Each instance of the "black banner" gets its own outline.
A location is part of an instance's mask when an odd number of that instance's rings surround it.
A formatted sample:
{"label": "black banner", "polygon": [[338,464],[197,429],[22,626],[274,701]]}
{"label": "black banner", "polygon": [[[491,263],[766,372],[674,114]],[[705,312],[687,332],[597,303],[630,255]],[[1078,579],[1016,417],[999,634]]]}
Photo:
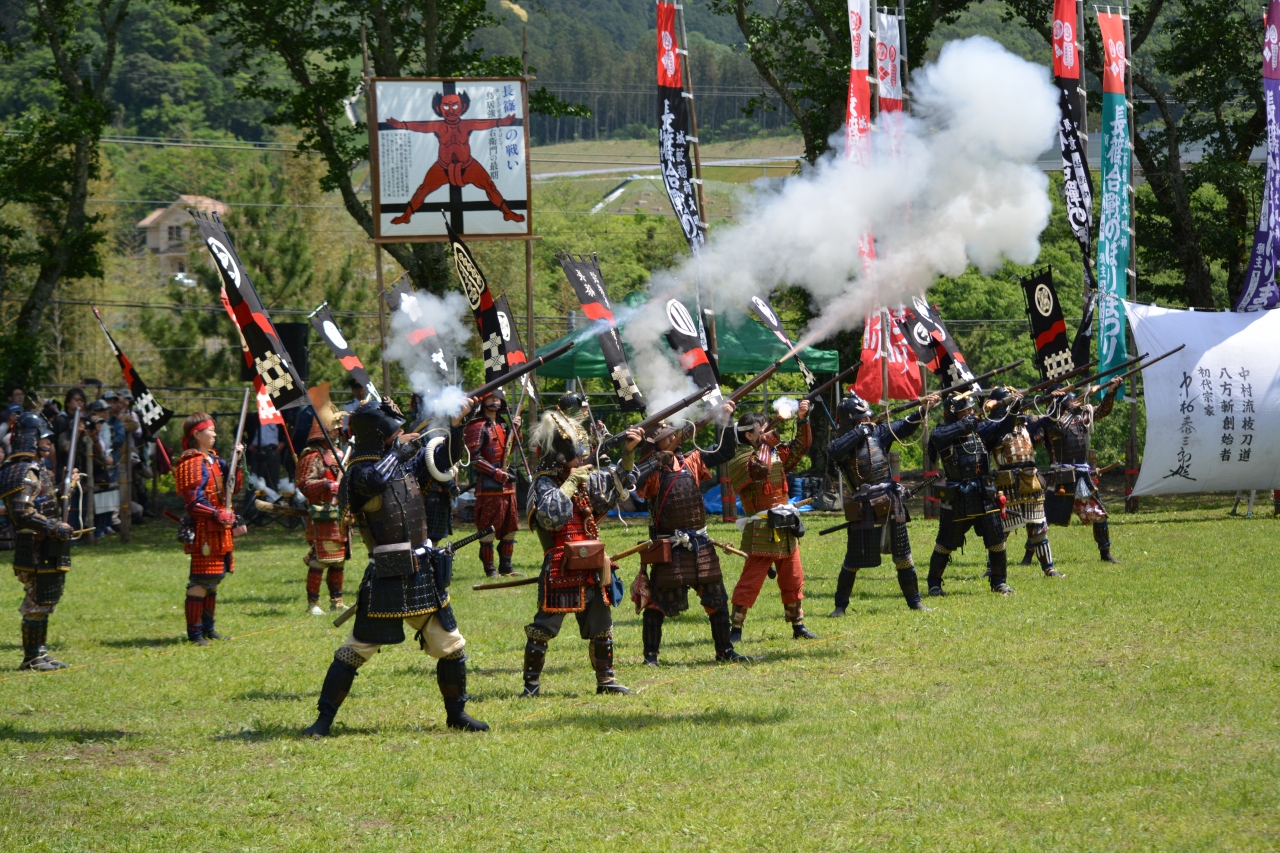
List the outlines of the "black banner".
{"label": "black banner", "polygon": [[665,336],[668,343],[676,353],[679,361],[686,374],[694,383],[696,387],[711,391],[705,399],[714,404],[721,398],[718,376],[701,344],[696,323],[685,305],[677,299],[669,299],[666,304],[666,313],[671,326]]}
{"label": "black banner", "polygon": [[353,379],[365,388],[374,399],[382,399],[357,353],[351,349],[341,330],[337,325],[326,301],[309,316],[312,325]]}
{"label": "black banner", "polygon": [[904,319],[899,321],[899,325],[920,362],[943,381],[944,386],[951,386],[973,378],[973,374],[954,340],[945,327],[936,307],[928,305],[923,298],[913,296],[912,305],[904,308]]}
{"label": "black banner", "polygon": [[1035,361],[1043,380],[1054,379],[1075,369],[1076,365],[1069,344],[1062,309],[1053,283],[1052,268],[1047,268],[1030,277],[1019,279],[1024,293],[1030,325],[1030,333],[1036,352]]}
{"label": "black banner", "polygon": [[1092,359],[1092,354],[1095,350],[1093,344],[1094,322],[1096,303],[1096,291],[1091,289],[1086,291],[1083,315],[1075,337],[1072,343],[1071,350],[1073,360],[1076,365],[1083,365],[1089,363]]}
{"label": "black banner", "polygon": [[425,347],[430,355],[430,360],[440,370],[440,378],[447,382],[451,374],[437,333],[431,324],[406,276],[396,283],[390,290],[384,291],[383,295],[391,313],[401,310],[411,323],[409,331],[404,335],[409,345]]}
{"label": "black banner", "polygon": [[494,300],[486,280],[466,245],[446,220],[445,223],[453,253],[456,270],[477,324],[483,353],[484,378],[486,383],[498,378],[508,372],[508,360],[503,336]]}
{"label": "black banner", "polygon": [[[752,296],[751,301],[753,310],[767,328],[783,343],[790,349],[794,347],[794,342],[789,338],[776,314],[766,300],[758,296]],[[819,384],[815,376],[799,356],[797,355],[795,360],[805,380],[808,390],[812,391]]]}
{"label": "black banner", "polygon": [[134,406],[139,416],[144,434],[150,438],[174,416],[174,412],[160,405],[155,399],[132,365],[130,361],[116,343],[106,327],[96,307],[91,307],[120,365],[124,380],[134,398]]}
{"label": "black banner", "polygon": [[1064,180],[1063,189],[1069,223],[1081,249],[1086,286],[1091,289],[1097,288],[1091,264],[1091,240],[1093,189],[1091,177],[1081,142],[1076,93],[1079,83],[1078,79],[1058,78],[1060,115],[1059,122],[1060,149]]}
{"label": "black banner", "polygon": [[262,388],[277,410],[309,404],[305,384],[300,378],[245,269],[218,215],[189,210],[198,227],[202,239],[210,250],[223,281],[228,304],[253,361],[253,368],[262,381]]}
{"label": "black banner", "polygon": [[599,343],[623,412],[646,412],[647,405],[630,369],[617,329],[596,256],[576,256],[565,254],[557,256],[578,298],[584,314],[595,326]]}
{"label": "black banner", "polygon": [[[495,302],[495,309],[509,369],[514,369],[527,362],[527,355],[519,335],[516,316],[510,310],[506,295],[502,294]],[[527,394],[532,400],[540,405],[539,397],[532,373],[526,373],[520,379],[521,384]]]}
{"label": "black banner", "polygon": [[691,123],[688,108],[680,88],[658,86],[659,121],[659,147],[660,163],[664,184],[676,217],[692,250],[696,253],[705,240],[701,227],[690,149]]}

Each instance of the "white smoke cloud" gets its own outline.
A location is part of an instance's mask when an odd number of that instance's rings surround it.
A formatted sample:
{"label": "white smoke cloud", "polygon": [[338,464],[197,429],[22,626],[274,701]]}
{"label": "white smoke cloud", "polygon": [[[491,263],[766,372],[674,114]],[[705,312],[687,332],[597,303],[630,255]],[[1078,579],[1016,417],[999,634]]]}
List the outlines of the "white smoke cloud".
{"label": "white smoke cloud", "polygon": [[[1018,58],[987,37],[976,37],[946,44],[936,62],[915,73],[911,90],[914,114],[903,117],[892,154],[884,131],[875,133],[869,166],[833,152],[802,176],[786,181],[776,193],[761,197],[736,226],[715,231],[702,255],[676,270],[654,276],[653,290],[690,292],[696,275],[715,301],[717,312],[749,313],[749,298],[788,283],[807,290],[819,314],[804,337],[809,341],[858,325],[873,306],[900,304],[927,290],[940,275],[957,276],[971,263],[989,274],[1007,259],[1024,265],[1034,262],[1040,251],[1039,237],[1051,214],[1047,177],[1034,165],[1038,156],[1055,142],[1058,98],[1047,69]],[[646,372],[650,367],[666,322],[657,298],[644,312],[651,322],[634,319],[626,336],[646,370],[636,372],[652,385],[659,378]],[[858,238],[874,233],[878,257],[869,274],[864,272]]]}
{"label": "white smoke cloud", "polygon": [[[414,291],[415,303],[391,313],[387,354],[405,370],[414,393],[421,394],[427,415],[454,416],[461,410],[465,397],[464,390],[451,382],[455,357],[460,359],[470,356],[467,348],[474,326],[470,307],[465,296],[457,292],[447,292],[443,298],[425,292]],[[428,346],[429,339],[411,345],[406,337],[424,323],[429,325],[437,332],[433,347]]]}

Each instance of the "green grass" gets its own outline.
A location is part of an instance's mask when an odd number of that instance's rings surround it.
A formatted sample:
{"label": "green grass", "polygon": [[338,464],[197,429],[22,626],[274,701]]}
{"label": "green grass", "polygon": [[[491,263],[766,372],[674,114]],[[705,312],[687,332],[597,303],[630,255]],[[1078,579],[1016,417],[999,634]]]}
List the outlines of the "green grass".
{"label": "green grass", "polygon": [[[862,573],[848,619],[826,620],[843,546],[836,536],[804,539],[809,623],[824,639],[807,645],[790,640],[775,586],[768,586],[747,624],[742,651],[766,658],[752,665],[716,666],[701,612],[668,621],[660,671],[640,667],[639,621],[629,607],[616,611],[620,676],[639,696],[595,697],[586,648],[571,620],[551,647],[541,701],[518,700],[524,625],[535,609],[532,587],[477,594],[474,549],[459,559],[454,603],[471,657],[473,713],[494,727],[487,736],[449,734],[431,669],[414,643],[388,648],[364,668],[328,742],[295,737],[312,720],[321,679],[342,634],[325,619],[303,616],[303,545],[292,533],[253,531],[237,551],[238,572],[222,586],[219,628],[237,639],[202,650],[182,642],[185,565],[168,524],[143,527],[135,545],[76,549],[66,597],[51,625],[54,650],[75,668],[49,676],[0,671],[0,851],[445,850],[1262,850],[1280,843],[1276,524],[1270,517],[1234,520],[1218,498],[1114,520],[1117,567],[1100,564],[1088,528],[1053,529],[1053,546],[1065,579],[1047,582],[1035,568],[1012,568],[1013,598],[986,593],[982,552],[972,547],[950,567],[947,596],[927,615],[906,611],[888,565]],[[0,611],[8,616],[0,656],[16,667],[19,585],[0,583]],[[919,519],[912,526],[917,559],[926,565],[935,525]],[[517,567],[530,572],[540,562],[533,535],[523,533],[517,551]],[[638,538],[613,522],[604,533],[617,548]],[[725,560],[731,582],[741,562]]]}

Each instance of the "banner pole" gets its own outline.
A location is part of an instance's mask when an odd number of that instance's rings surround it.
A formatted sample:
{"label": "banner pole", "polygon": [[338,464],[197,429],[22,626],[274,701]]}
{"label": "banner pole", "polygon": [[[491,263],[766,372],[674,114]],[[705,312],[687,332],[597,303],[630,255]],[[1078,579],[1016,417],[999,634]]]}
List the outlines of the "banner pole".
{"label": "banner pole", "polygon": [[382,366],[382,377],[384,393],[390,400],[392,392],[389,363],[387,353],[388,321],[386,300],[383,295],[384,287],[383,259],[381,245],[375,242],[374,246],[375,262],[375,275],[379,316],[380,348],[380,355]]}
{"label": "banner pole", "polygon": [[[1128,148],[1129,164],[1129,184],[1126,188],[1129,204],[1129,250],[1126,274],[1130,300],[1137,300],[1136,247],[1136,195],[1133,184],[1133,145],[1135,126],[1131,47],[1130,10],[1129,0],[1124,0],[1123,8],[1125,45],[1125,74],[1129,140]],[[1126,445],[1125,484],[1125,513],[1136,513],[1139,508],[1139,499],[1131,495],[1136,483],[1139,465],[1137,453],[1137,374],[1129,378],[1127,391],[1129,414],[1129,433]]]}

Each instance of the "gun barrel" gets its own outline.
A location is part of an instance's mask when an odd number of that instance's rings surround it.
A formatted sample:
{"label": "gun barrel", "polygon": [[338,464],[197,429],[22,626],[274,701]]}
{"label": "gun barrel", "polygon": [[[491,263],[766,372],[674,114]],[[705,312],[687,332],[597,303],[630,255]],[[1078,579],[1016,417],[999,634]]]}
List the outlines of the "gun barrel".
{"label": "gun barrel", "polygon": [[545,363],[555,359],[567,352],[575,346],[575,342],[571,340],[565,342],[550,352],[530,360],[472,391],[467,392],[467,396],[475,398],[482,397],[530,372]]}
{"label": "gun barrel", "polygon": [[[763,371],[736,389],[726,398],[726,402],[736,403],[743,397],[764,382],[778,370],[784,361],[795,354],[792,353],[776,361]],[[696,423],[695,428],[700,428],[711,422],[715,412],[710,412]]]}
{"label": "gun barrel", "polygon": [[65,524],[69,520],[70,499],[71,487],[77,446],[79,442],[79,426],[83,409],[83,405],[74,412],[69,444],[69,457],[66,464],[66,473],[62,493],[63,505],[62,520]]}
{"label": "gun barrel", "polygon": [[860,360],[845,370],[840,372],[831,379],[823,383],[802,398],[811,402],[815,402],[832,387],[841,382],[852,374],[856,373],[862,364]]}
{"label": "gun barrel", "polygon": [[1090,368],[1096,365],[1098,361],[1094,360],[1089,362],[1082,366],[1059,376],[1044,381],[1030,387],[1023,392],[1024,396],[1032,394],[1045,389],[1051,386],[1073,378],[1083,373]]}
{"label": "gun barrel", "polygon": [[[1014,362],[962,381],[935,392],[928,392],[932,394],[945,395],[980,382],[1002,373],[1015,369],[1025,363],[1025,359],[1020,359]],[[918,400],[908,402],[888,410],[880,415],[880,419],[920,406],[923,401]]]}
{"label": "gun barrel", "polygon": [[[647,435],[662,421],[680,411],[694,404],[711,392],[712,388],[702,388],[687,395],[680,400],[665,407],[656,413],[645,418],[631,428],[641,428]],[[607,452],[611,449],[625,440],[625,430],[610,437],[600,444],[600,452]]]}

